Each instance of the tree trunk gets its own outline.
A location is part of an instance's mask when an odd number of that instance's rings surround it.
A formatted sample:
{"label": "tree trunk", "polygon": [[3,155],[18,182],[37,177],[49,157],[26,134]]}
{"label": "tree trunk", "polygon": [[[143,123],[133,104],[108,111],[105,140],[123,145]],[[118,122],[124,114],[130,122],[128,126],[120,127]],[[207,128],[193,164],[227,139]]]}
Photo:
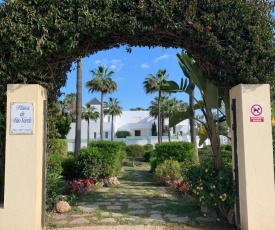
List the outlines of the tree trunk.
{"label": "tree trunk", "polygon": [[213,152],[214,158],[214,166],[217,171],[221,171],[220,170],[222,166],[222,161],[220,147],[220,142],[219,137],[217,133],[213,118],[211,109],[207,108],[205,108],[207,116],[206,115],[206,119],[208,126],[208,130],[209,138],[211,143],[211,147]]}
{"label": "tree trunk", "polygon": [[158,143],[161,143],[162,141],[162,131],[161,122],[160,109],[160,105],[161,91],[159,91],[158,102]]}
{"label": "tree trunk", "polygon": [[89,135],[89,125],[90,127],[89,123],[89,119],[88,117],[87,124],[88,122],[87,133],[87,148],[89,144],[89,138],[90,140]]}
{"label": "tree trunk", "polygon": [[102,91],[101,96],[101,102],[100,117],[100,139],[102,142],[103,138],[103,121],[104,117],[103,114],[104,116],[103,111],[104,96],[104,94]]}
{"label": "tree trunk", "polygon": [[76,124],[75,141],[74,158],[77,158],[77,153],[81,146],[81,121],[82,103],[82,57],[78,57],[77,62],[77,84],[76,103]]}
{"label": "tree trunk", "polygon": [[114,126],[113,119],[113,115],[112,115],[111,128],[111,141],[113,141],[113,124]]}
{"label": "tree trunk", "polygon": [[[195,160],[198,164],[199,160],[199,158],[197,145],[196,132],[196,122],[194,118],[195,117],[194,102],[194,89],[189,96],[189,108],[192,112],[193,110],[193,116],[189,119],[190,127],[190,131],[191,141],[194,145],[195,156]],[[191,84],[193,83],[191,78],[189,78],[189,84]]]}
{"label": "tree trunk", "polygon": [[[171,138],[170,129],[170,125],[168,120],[168,138],[169,142],[171,142]],[[170,118],[169,117],[169,119],[170,119]]]}

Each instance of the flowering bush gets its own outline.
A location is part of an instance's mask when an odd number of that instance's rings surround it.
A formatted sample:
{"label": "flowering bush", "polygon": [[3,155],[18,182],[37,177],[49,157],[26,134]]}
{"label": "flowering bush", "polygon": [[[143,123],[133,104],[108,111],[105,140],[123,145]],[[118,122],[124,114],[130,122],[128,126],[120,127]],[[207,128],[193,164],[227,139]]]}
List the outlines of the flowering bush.
{"label": "flowering bush", "polygon": [[86,194],[90,192],[91,191],[91,187],[95,184],[95,181],[91,179],[80,179],[82,180],[78,180],[68,181],[68,185],[66,189],[65,190],[65,194],[69,195],[72,194]]}
{"label": "flowering bush", "polygon": [[190,190],[192,191],[200,205],[210,207],[215,209],[223,216],[225,216],[230,208],[234,206],[235,196],[235,189],[233,182],[233,178],[232,167],[225,165],[219,172],[215,171],[213,164],[208,161],[203,162],[203,163],[196,165],[190,167],[186,174],[186,177],[190,186]]}
{"label": "flowering bush", "polygon": [[155,172],[154,173],[154,179],[158,184],[163,185],[170,185],[173,180],[177,180],[181,178],[181,166],[179,162],[174,160],[165,160],[164,162],[158,165]]}
{"label": "flowering bush", "polygon": [[173,188],[177,191],[181,193],[185,194],[190,191],[190,187],[189,187],[188,183],[185,182],[181,180],[173,180],[171,186]]}

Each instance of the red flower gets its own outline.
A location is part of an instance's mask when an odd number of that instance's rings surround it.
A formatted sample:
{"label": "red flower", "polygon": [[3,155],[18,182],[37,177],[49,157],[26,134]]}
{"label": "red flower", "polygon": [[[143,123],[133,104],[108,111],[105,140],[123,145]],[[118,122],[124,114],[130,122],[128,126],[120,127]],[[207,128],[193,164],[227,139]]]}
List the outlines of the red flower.
{"label": "red flower", "polygon": [[206,26],[206,27],[208,31],[212,30],[212,29],[211,25],[210,25]]}

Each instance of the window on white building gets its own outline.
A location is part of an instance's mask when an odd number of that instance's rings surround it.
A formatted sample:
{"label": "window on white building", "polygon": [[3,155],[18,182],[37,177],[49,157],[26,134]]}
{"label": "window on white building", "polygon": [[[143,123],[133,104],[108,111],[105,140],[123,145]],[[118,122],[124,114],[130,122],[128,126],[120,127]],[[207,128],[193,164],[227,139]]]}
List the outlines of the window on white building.
{"label": "window on white building", "polygon": [[141,121],[141,117],[134,117],[134,123],[137,123]]}
{"label": "window on white building", "polygon": [[105,137],[107,140],[108,136],[108,132],[105,132]]}
{"label": "window on white building", "polygon": [[141,136],[141,131],[139,130],[135,130],[135,136]]}
{"label": "window on white building", "polygon": [[111,122],[111,116],[108,116],[108,122]]}
{"label": "window on white building", "polygon": [[96,135],[97,136],[95,131],[94,134],[94,139],[96,139]]}

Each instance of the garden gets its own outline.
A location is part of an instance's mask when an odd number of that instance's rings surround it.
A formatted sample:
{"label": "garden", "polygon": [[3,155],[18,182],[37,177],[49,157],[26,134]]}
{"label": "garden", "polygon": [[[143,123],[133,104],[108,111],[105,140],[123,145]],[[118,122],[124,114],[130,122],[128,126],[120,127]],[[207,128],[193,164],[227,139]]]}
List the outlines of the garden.
{"label": "garden", "polygon": [[[109,185],[107,178],[118,176],[127,152],[132,157],[141,157],[137,147],[133,150],[127,148],[121,143],[92,143],[87,147],[74,154],[79,157],[73,158],[71,153],[67,152],[65,143],[57,139],[61,137],[56,130],[59,110],[53,105],[61,95],[61,88],[66,85],[67,74],[71,69],[72,63],[101,50],[105,50],[125,45],[130,53],[133,46],[164,47],[177,47],[186,51],[203,71],[203,76],[219,90],[228,99],[229,89],[239,84],[271,84],[272,99],[274,99],[274,16],[274,1],[247,1],[232,0],[216,1],[116,1],[98,0],[82,2],[74,0],[52,1],[48,4],[43,4],[39,1],[5,1],[0,4],[0,32],[1,50],[0,59],[1,95],[0,118],[1,132],[5,129],[2,125],[6,112],[6,96],[7,84],[40,84],[48,90],[48,110],[47,114],[48,136],[47,211],[53,210],[57,201],[63,199],[73,205],[85,196]],[[234,188],[232,178],[232,164],[228,153],[229,147],[220,150],[216,143],[200,152],[202,156],[200,163],[194,163],[191,145],[183,143],[177,144],[165,144],[159,143],[154,149],[144,150],[144,157],[150,164],[150,171],[159,186],[173,187],[183,194],[194,198],[198,207],[206,207],[215,212],[218,218],[225,218],[234,203]],[[5,161],[4,146],[5,140],[1,137],[0,154],[0,198],[3,199],[4,169]],[[215,134],[214,122],[211,118],[211,131]],[[138,165],[137,160],[132,160],[131,167]],[[211,110],[205,111],[211,116]]]}
{"label": "garden", "polygon": [[[210,146],[204,148],[199,151],[202,163],[195,163],[194,150],[193,144],[188,142],[176,142],[156,144],[155,149],[151,144],[143,145],[126,145],[122,142],[100,141],[92,141],[87,148],[81,148],[78,153],[78,158],[74,159],[71,153],[66,152],[66,143],[60,139],[60,153],[56,152],[48,160],[47,191],[47,227],[53,227],[78,225],[75,216],[82,216],[86,218],[86,224],[93,225],[101,225],[128,224],[132,225],[145,224],[179,226],[185,225],[196,226],[206,226],[214,224],[228,225],[227,217],[234,205],[235,197],[232,174],[231,145],[221,146],[224,161],[222,169],[218,172],[214,169],[213,158]],[[56,205],[61,202],[68,202],[70,209],[65,211]],[[58,218],[65,215],[61,223]],[[110,219],[110,223],[103,222]]]}

